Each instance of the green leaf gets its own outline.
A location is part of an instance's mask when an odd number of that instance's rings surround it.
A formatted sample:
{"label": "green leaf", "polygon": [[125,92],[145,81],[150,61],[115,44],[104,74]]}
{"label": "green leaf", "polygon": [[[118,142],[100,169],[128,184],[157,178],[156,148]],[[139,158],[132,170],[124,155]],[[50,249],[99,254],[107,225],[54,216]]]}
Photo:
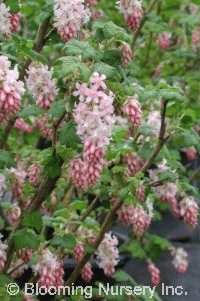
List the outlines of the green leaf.
{"label": "green leaf", "polygon": [[48,173],[49,177],[52,179],[60,176],[61,172],[61,167],[59,163],[59,159],[55,156],[47,156],[49,157],[45,158],[45,162],[44,171]]}
{"label": "green leaf", "polygon": [[50,16],[53,15],[54,0],[47,0],[46,4],[43,6],[42,6],[39,16],[39,18],[41,22],[45,20]]}
{"label": "green leaf", "polygon": [[10,0],[6,0],[6,4],[7,8],[9,5],[10,9],[10,12],[13,14],[15,14],[19,12],[20,11],[19,2],[17,1]]}
{"label": "green leaf", "polygon": [[145,160],[147,160],[151,154],[153,149],[153,147],[150,142],[144,142],[144,143],[141,147],[138,152],[138,155],[144,159]]}
{"label": "green leaf", "polygon": [[79,210],[81,211],[85,209],[87,209],[88,205],[87,204],[84,200],[76,200],[72,202],[72,204],[71,202],[69,206],[74,208],[75,210]]}
{"label": "green leaf", "polygon": [[74,248],[76,245],[76,239],[75,239],[73,234],[69,233],[70,234],[65,234],[62,236],[58,236],[54,237],[51,241],[51,245],[57,247],[55,246],[59,246],[63,248],[70,249],[74,249]]}
{"label": "green leaf", "polygon": [[156,127],[149,124],[145,122],[143,122],[140,129],[140,133],[145,136],[149,136],[153,135],[153,134],[156,129]]}
{"label": "green leaf", "polygon": [[30,116],[37,116],[43,113],[43,109],[35,106],[28,106],[18,113],[18,117],[21,118],[27,117]]}
{"label": "green leaf", "polygon": [[118,191],[117,195],[118,195],[120,199],[124,200],[128,194],[129,192],[129,187],[126,187]]}
{"label": "green leaf", "polygon": [[87,253],[92,254],[95,250],[95,248],[90,245],[84,245],[84,252]]}
{"label": "green leaf", "polygon": [[127,134],[127,130],[120,126],[116,125],[114,126],[113,127],[112,132],[112,136],[114,141],[118,142],[125,138],[125,137]]}
{"label": "green leaf", "polygon": [[85,64],[81,63],[78,65],[78,67],[80,74],[80,80],[85,81],[83,82],[88,82],[89,79],[91,75],[91,71],[90,68],[88,68]]}
{"label": "green leaf", "polygon": [[18,250],[24,248],[29,248],[35,251],[39,247],[40,241],[37,235],[29,229],[27,228],[22,228],[24,229],[17,230],[15,234],[13,236],[13,241],[16,249]]}
{"label": "green leaf", "polygon": [[177,178],[176,174],[171,171],[167,170],[165,171],[159,172],[157,175],[159,180],[161,181],[165,181],[166,180],[170,182],[175,183],[177,179]]}
{"label": "green leaf", "polygon": [[28,227],[33,227],[39,232],[41,230],[42,226],[42,216],[39,210],[36,211],[28,213],[25,214],[25,216],[22,221],[22,225]]}
{"label": "green leaf", "polygon": [[35,59],[45,65],[48,63],[47,59],[43,56],[37,52],[32,49],[30,49],[28,53],[32,59]]}
{"label": "green leaf", "polygon": [[66,113],[66,107],[65,109],[66,104],[66,100],[61,100],[54,102],[51,106],[51,108],[47,111],[48,115],[50,115],[56,118],[60,118],[64,113],[65,111]]}
{"label": "green leaf", "polygon": [[69,144],[70,146],[74,143],[80,143],[81,141],[79,137],[76,133],[76,125],[74,121],[72,120],[71,120],[65,124],[61,129],[61,130],[58,131],[58,135],[60,139],[61,144]]}
{"label": "green leaf", "polygon": [[185,98],[180,94],[176,92],[170,91],[170,89],[161,89],[163,90],[159,91],[158,96],[159,97],[165,100],[172,101],[174,100],[179,102],[183,102]]}
{"label": "green leaf", "polygon": [[106,75],[107,78],[112,78],[116,76],[118,76],[118,72],[117,72],[116,68],[113,67],[108,65],[109,64],[106,64],[102,62],[99,62],[95,63],[92,67],[92,71],[95,72],[99,72],[97,73]]}
{"label": "green leaf", "polygon": [[144,250],[141,246],[140,242],[138,240],[134,239],[127,243],[122,244],[119,249],[120,249],[121,252],[127,252],[131,253],[132,257],[141,259],[145,259],[146,255],[145,251]]}
{"label": "green leaf", "polygon": [[118,66],[121,60],[122,55],[120,51],[116,49],[113,49],[105,51],[104,55],[103,60],[106,64],[116,67]]}
{"label": "green leaf", "polygon": [[122,270],[120,269],[118,269],[112,277],[113,278],[118,282],[123,282],[130,281],[135,287],[137,284],[132,278],[132,277]]}
{"label": "green leaf", "polygon": [[9,283],[13,283],[13,279],[9,278],[8,276],[4,274],[0,274],[0,287],[4,287],[4,285]]}
{"label": "green leaf", "polygon": [[83,59],[86,60],[90,59],[94,59],[98,56],[98,52],[88,43],[90,42],[77,41],[79,40],[72,39],[65,45],[63,49],[66,54],[71,55],[82,55]]}
{"label": "green leaf", "polygon": [[61,68],[62,76],[67,76],[74,72],[76,70],[80,63],[78,59],[76,57],[70,56],[66,56],[68,57],[63,57],[58,59],[58,61],[62,61]]}
{"label": "green leaf", "polygon": [[199,143],[200,144],[199,140],[199,136],[194,132],[191,130],[186,130],[188,131],[184,131],[181,135],[182,141],[183,146],[186,147],[195,146],[193,147],[198,147]]}
{"label": "green leaf", "polygon": [[64,162],[66,162],[71,158],[74,156],[73,151],[71,148],[68,148],[64,145],[57,145],[56,148],[56,153],[62,158]]}
{"label": "green leaf", "polygon": [[14,160],[14,156],[15,158],[14,154],[13,154],[9,152],[4,150],[0,150],[0,168],[4,168],[4,165],[7,165],[7,167],[11,167],[16,166],[16,164]]}
{"label": "green leaf", "polygon": [[184,110],[184,113],[181,119],[181,126],[185,128],[187,127],[187,128],[192,126],[197,118],[196,117],[196,113],[195,111],[191,109],[186,109],[188,110]]}

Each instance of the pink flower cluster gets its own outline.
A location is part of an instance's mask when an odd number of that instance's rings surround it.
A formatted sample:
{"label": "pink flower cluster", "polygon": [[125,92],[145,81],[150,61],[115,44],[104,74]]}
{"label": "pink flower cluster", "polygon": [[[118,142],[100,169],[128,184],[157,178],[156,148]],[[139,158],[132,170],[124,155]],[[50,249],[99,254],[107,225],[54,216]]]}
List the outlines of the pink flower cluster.
{"label": "pink flower cluster", "polygon": [[119,210],[117,212],[119,220],[122,221],[123,224],[127,226],[129,225],[133,225],[133,227],[135,234],[139,237],[143,235],[144,231],[145,231],[149,228],[153,214],[153,208],[152,204],[149,199],[147,199],[146,203],[147,209],[148,207],[148,212],[144,210],[144,208],[140,205],[132,206],[134,205],[127,206],[123,204]]}
{"label": "pink flower cluster", "polygon": [[180,215],[183,216],[185,222],[191,229],[195,228],[196,224],[197,224],[198,206],[194,199],[194,197],[190,196],[186,196],[188,197],[183,198],[179,205],[180,205]]}
{"label": "pink flower cluster", "polygon": [[11,118],[16,115],[19,110],[21,103],[21,98],[25,90],[24,89],[24,85],[22,81],[18,81],[19,75],[18,71],[17,70],[17,66],[15,66],[13,70],[10,70],[11,63],[6,56],[0,56],[0,110],[0,123],[2,122],[6,122]]}
{"label": "pink flower cluster", "polygon": [[2,236],[0,233],[0,272],[2,271],[5,265],[6,260],[7,258],[5,250],[7,247],[8,246],[1,241]]}
{"label": "pink flower cluster", "polygon": [[21,214],[21,210],[19,206],[16,204],[14,205],[8,209],[6,210],[5,211],[6,216],[10,219],[13,224],[16,225],[18,221]]}
{"label": "pink flower cluster", "polygon": [[18,254],[19,258],[25,263],[27,264],[28,263],[31,261],[33,255],[33,251],[30,249],[26,249],[24,248],[20,250],[19,249]]}
{"label": "pink flower cluster", "polygon": [[[15,33],[19,30],[19,23],[22,17],[21,16],[19,13],[15,14],[11,14],[10,12],[10,8],[5,5],[4,3],[0,3],[0,31],[4,37],[4,38],[9,39],[12,32]],[[0,2],[2,2],[1,0]]]}
{"label": "pink flower cluster", "polygon": [[151,281],[153,285],[157,286],[160,282],[160,273],[159,269],[154,265],[156,264],[150,263],[148,266],[148,271],[150,272],[151,276]]}
{"label": "pink flower cluster", "polygon": [[5,176],[2,174],[0,174],[0,198],[2,196],[6,188],[5,180]]}
{"label": "pink flower cluster", "polygon": [[170,46],[171,40],[170,42],[171,37],[171,33],[163,32],[159,34],[157,40],[157,44],[160,48],[164,50],[168,50]]}
{"label": "pink flower cluster", "polygon": [[58,261],[56,255],[52,254],[48,249],[46,249],[41,256],[38,261],[38,262],[34,268],[36,274],[37,273],[38,273],[40,277],[38,281],[39,286],[45,286],[48,288],[51,286],[59,287],[57,286],[63,286],[64,282],[63,278],[64,274],[63,263]]}
{"label": "pink flower cluster", "polygon": [[26,79],[26,83],[29,90],[31,94],[36,100],[36,104],[40,107],[45,109],[49,109],[51,105],[54,101],[56,94],[57,94],[56,81],[55,79],[52,79],[53,69],[48,70],[48,66],[43,64],[39,62],[40,63],[32,63],[27,71],[28,76]]}
{"label": "pink flower cluster", "polygon": [[0,31],[3,36],[8,39],[10,37],[11,33],[11,25],[9,21],[9,17],[11,16],[9,7],[5,7],[7,6],[3,3],[0,3]]}
{"label": "pink flower cluster", "polygon": [[41,173],[40,168],[38,164],[35,163],[31,165],[29,169],[28,178],[29,183],[32,185],[37,186],[39,183],[40,173],[40,171]]}
{"label": "pink flower cluster", "polygon": [[81,262],[83,258],[84,254],[84,250],[83,245],[79,243],[79,244],[76,245],[74,251],[74,257],[77,262]]}
{"label": "pink flower cluster", "polygon": [[76,89],[73,93],[74,96],[79,96],[80,101],[75,107],[73,115],[74,119],[77,124],[77,133],[81,138],[84,144],[83,155],[83,159],[77,158],[70,161],[71,171],[73,182],[78,189],[85,190],[89,187],[95,184],[98,180],[105,163],[104,156],[107,146],[110,142],[113,125],[115,121],[113,102],[114,96],[111,92],[106,93],[107,87],[105,83],[106,76],[95,72],[90,78],[88,84],[84,83],[76,83]]}
{"label": "pink flower cluster", "polygon": [[139,201],[143,201],[145,196],[145,190],[144,186],[140,185],[139,184],[136,188],[135,192],[136,196]]}
{"label": "pink flower cluster", "polygon": [[86,282],[90,282],[92,278],[93,275],[92,268],[91,264],[88,262],[83,268],[81,272],[81,276],[84,281]]}
{"label": "pink flower cluster", "polygon": [[141,169],[144,164],[144,162],[142,158],[136,153],[134,152],[130,152],[132,153],[123,156],[123,162],[126,166],[125,176],[127,177],[132,176],[137,173]]}
{"label": "pink flower cluster", "polygon": [[186,153],[186,156],[188,160],[194,160],[196,157],[197,152],[194,146],[189,147],[184,149]]}
{"label": "pink flower cluster", "polygon": [[112,238],[111,233],[105,233],[104,238],[100,244],[96,252],[97,257],[100,261],[100,263],[98,263],[99,267],[100,267],[104,270],[104,274],[109,277],[113,275],[115,271],[115,266],[117,265],[119,256],[119,252],[116,246],[118,245],[118,240],[114,235]]}
{"label": "pink flower cluster", "polygon": [[53,137],[53,130],[52,126],[48,125],[48,120],[47,122],[46,116],[42,116],[41,118],[36,121],[35,125],[36,129],[38,129],[46,139],[51,140]]}
{"label": "pink flower cluster", "polygon": [[23,118],[18,118],[15,122],[14,127],[20,131],[23,132],[32,133],[33,129],[33,127],[29,125],[29,124],[25,122]]}
{"label": "pink flower cluster", "polygon": [[17,33],[19,30],[20,24],[20,20],[21,22],[22,17],[20,13],[16,13],[18,14],[12,14],[9,16],[10,28],[11,32],[13,33]]}
{"label": "pink flower cluster", "polygon": [[77,31],[79,31],[82,25],[88,22],[90,18],[90,12],[88,8],[84,6],[84,1],[80,0],[54,0],[54,25],[57,29],[60,36],[63,41],[66,42],[70,40],[72,38],[76,36]]}
{"label": "pink flower cluster", "polygon": [[142,19],[142,12],[143,12],[140,1],[136,0],[121,0],[116,3],[120,6],[118,6],[118,9],[123,13],[126,24],[129,28],[130,30],[135,31],[139,28],[141,17]]}
{"label": "pink flower cluster", "polygon": [[[171,207],[172,213],[174,216],[174,217],[178,218],[179,217],[179,213],[178,206],[177,197],[178,189],[176,183],[168,182],[166,182],[162,183],[162,182],[157,185],[152,187],[153,191],[157,194],[159,199],[164,202],[169,203]],[[167,166],[166,165],[166,160],[162,160],[164,161],[162,163],[158,165],[158,169],[153,170],[149,170],[149,175],[151,179],[155,182],[156,182],[159,180],[157,174],[166,170],[170,170],[171,169]]]}
{"label": "pink flower cluster", "polygon": [[140,104],[137,99],[137,96],[135,95],[127,100],[127,101],[124,105],[124,111],[127,116],[128,119],[132,125],[134,129],[138,129],[141,125],[142,121],[141,117],[142,113]]}
{"label": "pink flower cluster", "polygon": [[199,26],[197,27],[196,27],[192,35],[192,42],[193,46],[198,47],[196,46],[200,45],[200,26]]}
{"label": "pink flower cluster", "polygon": [[11,173],[14,177],[14,181],[11,182],[11,189],[14,196],[18,201],[21,197],[22,189],[23,182],[26,177],[27,173],[25,171],[13,168],[10,168],[10,171]]}
{"label": "pink flower cluster", "polygon": [[122,46],[121,51],[122,55],[121,62],[122,67],[126,68],[129,64],[131,62],[132,56],[132,51],[129,45],[127,44],[126,44]]}
{"label": "pink flower cluster", "polygon": [[25,270],[28,266],[25,264],[22,263],[24,262],[20,259],[19,259],[12,261],[10,266],[8,270],[8,274],[10,274],[10,275],[13,279],[18,278],[22,276]]}
{"label": "pink flower cluster", "polygon": [[133,219],[134,207],[133,205],[129,206],[127,206],[123,204],[122,205],[118,211],[117,212],[119,220],[126,226],[128,226],[132,224],[133,223]]}
{"label": "pink flower cluster", "polygon": [[182,248],[178,248],[174,250],[172,250],[171,255],[175,257],[174,258],[172,262],[176,269],[179,273],[185,273],[187,269],[188,265],[188,263],[187,259],[186,259],[188,255],[186,251]]}

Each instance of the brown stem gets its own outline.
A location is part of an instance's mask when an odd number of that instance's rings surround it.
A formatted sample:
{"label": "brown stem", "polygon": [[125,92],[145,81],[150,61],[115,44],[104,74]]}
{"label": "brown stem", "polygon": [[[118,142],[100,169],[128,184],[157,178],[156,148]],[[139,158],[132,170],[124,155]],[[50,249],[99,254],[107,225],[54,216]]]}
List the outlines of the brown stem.
{"label": "brown stem", "polygon": [[74,185],[71,185],[66,194],[63,201],[63,204],[62,204],[65,209],[69,204],[75,189]]}
{"label": "brown stem", "polygon": [[[44,39],[46,31],[49,25],[50,17],[48,18],[40,24],[40,25],[37,32],[33,48],[34,51],[39,52],[41,51],[44,45],[45,41]],[[30,58],[25,64],[23,67],[23,70],[21,74],[20,75],[19,80],[24,80],[25,74],[26,76],[26,71],[31,62]]]}
{"label": "brown stem", "polygon": [[15,117],[9,121],[5,129],[5,131],[3,139],[0,143],[0,149],[3,149],[5,147],[6,143],[7,140],[10,132],[12,128],[13,127],[17,117]]}
{"label": "brown stem", "polygon": [[168,134],[165,138],[165,127],[166,129],[165,121],[165,117],[166,111],[167,101],[164,101],[163,106],[161,113],[161,124],[160,128],[159,137],[158,143],[155,148],[151,155],[140,170],[140,172],[145,173],[150,167],[154,161],[156,157],[162,148],[164,144],[165,144],[169,137],[169,135]]}
{"label": "brown stem", "polygon": [[[111,227],[116,217],[116,213],[117,211],[121,206],[123,202],[120,200],[118,200],[110,209],[101,228],[100,232],[98,236],[93,245],[94,249],[97,249],[99,245],[103,239],[105,234]],[[86,253],[83,258],[83,259],[76,267],[65,284],[66,286],[70,286],[75,282],[86,263],[90,260],[93,255],[94,254]]]}
{"label": "brown stem", "polygon": [[133,37],[132,44],[131,42],[131,47],[132,51],[133,51],[135,44],[136,41],[140,33],[142,28],[145,23],[146,19],[146,17],[150,12],[153,8],[155,4],[158,1],[156,0],[152,0],[149,5],[145,12],[144,11],[144,15],[140,23],[140,25],[138,29],[135,33]]}
{"label": "brown stem", "polygon": [[154,33],[150,32],[149,42],[147,48],[146,56],[143,64],[142,67],[146,67],[145,66],[148,62],[151,48],[153,36],[153,34]]}
{"label": "brown stem", "polygon": [[200,166],[198,169],[194,171],[194,172],[189,178],[189,182],[192,182],[200,173]]}
{"label": "brown stem", "polygon": [[23,262],[20,263],[20,264],[9,271],[8,275],[10,275],[16,270],[22,266],[26,264]]}
{"label": "brown stem", "polygon": [[9,267],[11,261],[14,253],[15,249],[14,250],[13,236],[16,232],[18,230],[21,228],[21,224],[25,214],[28,213],[32,212],[39,208],[39,207],[45,200],[48,195],[52,192],[57,181],[59,177],[57,177],[53,179],[49,178],[47,175],[41,183],[38,189],[32,199],[29,206],[27,208],[21,215],[18,222],[9,238],[7,252],[7,260],[5,264],[5,266],[3,270],[3,273],[5,273]]}
{"label": "brown stem", "polygon": [[56,143],[57,137],[57,131],[61,123],[67,112],[65,111],[59,119],[54,123],[53,128],[54,129],[53,134],[52,145],[53,147]]}
{"label": "brown stem", "polygon": [[[77,220],[83,222],[92,211],[94,208],[98,200],[98,197],[96,197],[89,206],[82,216],[80,216],[79,220]],[[77,225],[73,227],[71,231],[72,232],[76,232],[76,231],[79,227],[81,225]]]}

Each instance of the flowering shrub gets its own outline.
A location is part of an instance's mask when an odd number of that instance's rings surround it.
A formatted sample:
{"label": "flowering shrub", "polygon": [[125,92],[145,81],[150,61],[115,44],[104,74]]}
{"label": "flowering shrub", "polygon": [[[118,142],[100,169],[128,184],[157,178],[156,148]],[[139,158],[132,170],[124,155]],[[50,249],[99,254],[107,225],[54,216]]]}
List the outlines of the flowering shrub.
{"label": "flowering shrub", "polygon": [[[162,274],[154,261],[159,258],[162,251],[168,251],[173,256],[172,263],[179,273],[185,273],[189,264],[186,251],[182,248],[175,248],[169,240],[147,232],[151,223],[159,219],[169,210],[176,219],[182,220],[193,230],[198,222],[198,189],[193,186],[193,180],[199,180],[200,168],[192,171],[183,166],[182,156],[193,163],[200,151],[199,75],[200,29],[200,6],[188,0],[171,5],[171,1],[144,0],[96,1],[66,0],[12,1],[0,1],[0,189],[0,272],[1,293],[6,296],[9,283],[20,283],[20,292],[15,296],[10,296],[10,300],[28,301],[39,300],[36,293],[32,296],[26,295],[19,279],[29,269],[31,275],[25,282],[32,283],[44,292],[44,286],[51,290],[63,285],[73,287],[79,276],[88,285],[96,277],[91,259],[95,260],[100,270],[117,283],[127,279],[135,285],[134,280],[121,270],[117,270],[121,252],[128,252],[133,256],[146,261],[146,267],[153,286],[157,286],[162,278]],[[121,245],[111,230],[116,221],[130,227],[132,232],[129,240]],[[124,289],[120,301],[136,300],[134,293],[129,297]],[[95,285],[92,300],[111,300],[111,296],[96,296]],[[67,259],[73,260],[75,266],[72,274],[68,273]],[[68,294],[67,300],[77,300],[77,296]],[[152,300],[161,300],[155,291]],[[62,300],[56,293],[52,300]],[[144,295],[140,300],[148,300]],[[9,194],[12,200],[8,201]]]}

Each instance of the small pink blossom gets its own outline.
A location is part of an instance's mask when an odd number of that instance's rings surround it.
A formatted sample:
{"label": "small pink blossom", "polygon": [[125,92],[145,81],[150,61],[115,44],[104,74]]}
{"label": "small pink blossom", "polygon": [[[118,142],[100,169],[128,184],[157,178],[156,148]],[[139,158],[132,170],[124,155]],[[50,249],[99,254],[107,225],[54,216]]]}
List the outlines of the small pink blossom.
{"label": "small pink blossom", "polygon": [[168,50],[170,46],[171,40],[170,42],[171,37],[171,33],[163,32],[159,34],[157,40],[157,44],[160,48],[164,50]]}

